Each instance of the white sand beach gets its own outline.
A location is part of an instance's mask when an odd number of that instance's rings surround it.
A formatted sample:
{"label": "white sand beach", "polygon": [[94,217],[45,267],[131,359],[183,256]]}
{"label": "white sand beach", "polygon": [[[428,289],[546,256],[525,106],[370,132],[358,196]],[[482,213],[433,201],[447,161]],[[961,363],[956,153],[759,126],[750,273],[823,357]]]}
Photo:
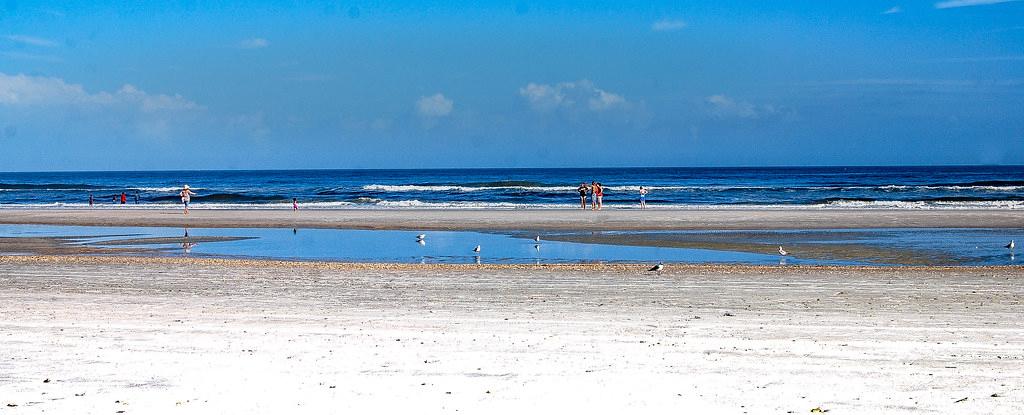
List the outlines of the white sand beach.
{"label": "white sand beach", "polygon": [[661,274],[647,273],[642,266],[462,266],[368,265],[148,258],[72,257],[1,257],[0,266],[0,409],[5,413],[266,413],[605,413],[619,411],[657,413],[807,413],[816,407],[834,413],[1021,413],[1024,409],[1024,323],[1021,319],[1024,273],[1021,268],[843,268],[671,266]]}

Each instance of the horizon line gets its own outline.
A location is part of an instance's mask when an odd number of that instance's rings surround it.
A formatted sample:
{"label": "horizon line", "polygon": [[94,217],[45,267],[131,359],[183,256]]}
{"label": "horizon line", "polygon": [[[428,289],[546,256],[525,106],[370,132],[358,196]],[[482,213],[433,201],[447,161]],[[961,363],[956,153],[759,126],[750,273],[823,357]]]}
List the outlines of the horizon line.
{"label": "horizon line", "polygon": [[854,164],[849,165],[762,165],[704,166],[639,166],[561,167],[437,167],[415,168],[293,168],[271,169],[172,169],[136,170],[45,170],[23,171],[0,171],[0,174],[54,173],[163,173],[186,172],[271,172],[294,171],[413,171],[462,170],[597,170],[624,169],[803,169],[826,168],[902,168],[946,167],[1024,167],[1024,164]]}

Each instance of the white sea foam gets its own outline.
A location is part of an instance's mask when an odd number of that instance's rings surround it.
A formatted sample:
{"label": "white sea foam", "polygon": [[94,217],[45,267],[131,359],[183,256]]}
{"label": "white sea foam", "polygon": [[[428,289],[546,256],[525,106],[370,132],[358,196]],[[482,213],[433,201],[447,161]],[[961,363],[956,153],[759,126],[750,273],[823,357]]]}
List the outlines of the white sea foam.
{"label": "white sea foam", "polygon": [[381,185],[375,184],[363,186],[362,189],[367,191],[390,192],[472,192],[502,190],[513,190],[543,192],[573,192],[577,187],[569,186],[495,186],[491,187],[469,186],[443,185]]}
{"label": "white sea foam", "polygon": [[[786,204],[759,205],[753,204],[706,205],[700,204],[648,204],[650,209],[700,210],[770,210],[849,209],[946,210],[997,209],[1024,210],[1024,201],[869,201],[842,200],[819,204],[800,205]],[[392,209],[580,209],[578,204],[555,204],[465,201],[437,202],[426,202],[418,200],[374,200],[376,201],[360,203],[338,201],[334,202],[299,202],[300,209],[373,209],[377,208]],[[91,207],[86,203],[61,203],[22,204],[0,204],[0,209],[102,209],[106,210],[125,209],[181,209],[181,204],[169,203],[125,204],[99,203]],[[207,203],[195,202],[189,207],[193,209],[288,210],[292,208],[291,203]],[[607,209],[638,209],[637,203],[604,203]]]}

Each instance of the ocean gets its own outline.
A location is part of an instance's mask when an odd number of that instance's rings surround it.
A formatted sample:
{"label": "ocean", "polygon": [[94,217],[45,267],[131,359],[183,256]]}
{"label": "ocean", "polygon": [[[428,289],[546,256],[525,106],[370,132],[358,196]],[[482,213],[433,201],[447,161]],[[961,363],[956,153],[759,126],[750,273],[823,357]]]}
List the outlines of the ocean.
{"label": "ocean", "polygon": [[192,199],[195,208],[290,208],[294,196],[303,208],[331,209],[352,208],[578,208],[579,199],[575,188],[582,182],[600,181],[605,187],[605,207],[637,208],[639,186],[648,188],[648,206],[661,208],[748,207],[966,209],[977,208],[1024,208],[1024,166],[930,166],[922,167],[669,168],[347,170],[194,171],[78,172],[22,172],[0,173],[0,207],[65,208],[87,207],[90,194],[98,207],[120,205],[119,196],[124,191],[130,208],[170,207],[179,203],[178,191],[186,183],[199,195]]}

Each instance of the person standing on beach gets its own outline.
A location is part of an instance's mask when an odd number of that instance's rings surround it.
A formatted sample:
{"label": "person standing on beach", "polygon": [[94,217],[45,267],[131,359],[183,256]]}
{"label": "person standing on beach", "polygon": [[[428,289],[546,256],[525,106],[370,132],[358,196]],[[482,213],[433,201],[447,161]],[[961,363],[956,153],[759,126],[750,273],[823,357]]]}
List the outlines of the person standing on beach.
{"label": "person standing on beach", "polygon": [[89,196],[89,206],[92,207],[94,206],[94,197],[92,193],[90,193]]}
{"label": "person standing on beach", "polygon": [[584,182],[579,185],[577,190],[581,199],[581,209],[586,210],[586,204],[587,194],[589,189],[585,182]]}
{"label": "person standing on beach", "polygon": [[646,196],[648,192],[644,187],[645,186],[640,186],[639,192],[640,204],[640,209],[646,209]]}
{"label": "person standing on beach", "polygon": [[184,214],[189,214],[189,205],[191,196],[196,195],[195,193],[191,191],[189,185],[185,184],[183,190],[179,193],[182,202],[184,206]]}
{"label": "person standing on beach", "polygon": [[597,181],[596,188],[594,192],[594,197],[596,201],[597,210],[601,210],[603,207],[603,196],[604,194],[603,189],[603,185]]}
{"label": "person standing on beach", "polygon": [[297,211],[298,209],[297,198],[293,198],[293,211]]}
{"label": "person standing on beach", "polygon": [[125,192],[122,192],[120,198],[120,202],[122,205],[126,204],[127,198],[127,196]]}

